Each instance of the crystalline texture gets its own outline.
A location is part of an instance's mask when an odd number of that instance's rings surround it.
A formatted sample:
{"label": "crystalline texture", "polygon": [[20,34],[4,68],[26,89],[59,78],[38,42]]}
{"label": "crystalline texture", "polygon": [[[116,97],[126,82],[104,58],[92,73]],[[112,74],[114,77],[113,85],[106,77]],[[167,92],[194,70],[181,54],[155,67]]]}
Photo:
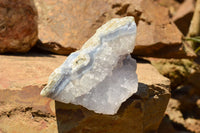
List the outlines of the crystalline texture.
{"label": "crystalline texture", "polygon": [[98,113],[109,114],[115,114],[119,108],[122,102],[123,102],[133,94],[137,91],[138,82],[136,72],[136,62],[129,54],[133,51],[136,34],[136,25],[133,17],[126,17],[122,18],[116,18],[111,20],[99,28],[93,36],[83,45],[82,49],[76,52],[72,53],[60,67],[59,67],[50,75],[47,86],[41,91],[41,95],[49,97],[61,102],[67,103],[71,103],[83,106]]}

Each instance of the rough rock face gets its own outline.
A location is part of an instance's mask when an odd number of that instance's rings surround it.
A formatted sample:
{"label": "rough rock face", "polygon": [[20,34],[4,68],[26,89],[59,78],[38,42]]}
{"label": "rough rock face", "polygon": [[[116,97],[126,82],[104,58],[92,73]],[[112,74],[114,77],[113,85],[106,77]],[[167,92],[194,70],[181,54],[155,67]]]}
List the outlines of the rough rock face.
{"label": "rough rock face", "polygon": [[0,124],[0,132],[5,133],[18,133],[26,131],[26,132],[31,133],[35,133],[39,132],[44,133],[55,133],[57,128],[55,114],[55,104],[53,100],[47,98],[43,98],[39,96],[39,92],[41,91],[42,87],[36,86],[27,86],[19,90],[11,90],[7,89],[5,90],[0,90]]}
{"label": "rough rock face", "polygon": [[[19,56],[5,56],[1,55],[0,72],[1,70],[0,77],[0,90],[8,89],[13,90],[19,90],[23,88],[24,87],[31,85],[38,85],[40,86],[47,83],[46,82],[47,78],[50,74],[58,65],[62,63],[66,57],[62,56],[58,56],[39,54],[27,54],[29,55]],[[59,60],[55,60],[55,58],[60,58]]]}
{"label": "rough rock face", "polygon": [[[189,81],[193,81],[188,77],[190,76],[197,71],[199,71],[200,70],[200,66],[199,68],[198,64],[191,60],[185,59],[164,59],[152,58],[148,58],[151,62],[154,67],[163,75],[171,80],[171,88],[172,90],[176,89],[176,88],[184,83],[188,82]],[[195,79],[194,82],[198,83]]]}
{"label": "rough rock face", "polygon": [[[193,52],[187,49],[188,47],[182,44],[182,35],[173,23],[170,21],[167,8],[160,6],[152,0],[114,0],[116,1],[108,0],[89,0],[64,1],[42,0],[35,0],[36,5],[38,9],[39,15],[39,37],[43,43],[48,43],[52,45],[42,45],[38,46],[53,52],[63,54],[62,48],[65,47],[64,51],[68,54],[72,51],[76,49],[80,49],[83,44],[95,33],[96,29],[106,22],[112,18],[128,16],[133,16],[136,18],[136,22],[138,26],[138,32],[136,40],[136,46],[134,54],[139,55],[145,56],[168,57],[178,58],[185,57],[190,57],[195,55]],[[62,47],[57,47],[58,43]],[[69,50],[67,53],[67,49]],[[58,51],[62,51],[61,53]]]}
{"label": "rough rock face", "polygon": [[135,45],[136,31],[136,25],[133,17],[126,17],[122,18],[116,18],[109,21],[105,24],[100,27],[96,32],[83,46],[80,50],[70,54],[63,64],[59,67],[50,75],[47,86],[41,91],[41,95],[46,96],[61,102],[68,103],[72,103],[78,105],[82,105],[88,109],[93,110],[97,113],[110,114],[115,114],[119,108],[122,102],[129,98],[133,93],[137,92],[138,84],[137,76],[135,72],[136,70],[136,61],[129,55],[133,50]]}
{"label": "rough rock face", "polygon": [[66,57],[62,56],[49,55],[39,54],[27,54],[23,56],[5,56],[1,55],[0,58],[0,119],[0,132],[11,133],[16,133],[27,131],[25,132],[34,133],[40,132],[43,133],[56,133],[57,128],[55,114],[55,105],[54,101],[48,98],[42,97],[40,96],[40,92],[46,82],[48,76],[58,65],[64,61]]}
{"label": "rough rock face", "polygon": [[169,9],[170,17],[174,16],[182,3],[184,0],[169,0],[171,1],[167,0],[154,0],[156,1],[162,6],[163,6]]}
{"label": "rough rock face", "polygon": [[[160,73],[167,77],[171,80],[172,96],[168,105],[166,112],[168,118],[163,119],[163,123],[167,124],[167,123],[166,119],[168,119],[168,124],[169,126],[171,123],[176,131],[175,133],[180,132],[193,132],[197,133],[200,132],[200,100],[200,88],[199,90],[200,82],[200,68],[199,64],[196,64],[199,62],[194,62],[194,60],[183,59],[179,60],[172,59],[168,60],[164,59],[151,59],[153,58],[150,59],[153,65],[157,68]],[[166,130],[166,125],[162,127],[162,123],[159,130],[161,131]]]}
{"label": "rough rock face", "polygon": [[[29,54],[24,56],[0,56],[1,60],[0,61],[0,102],[0,131],[3,132],[13,133],[18,132],[37,132],[46,133],[67,132],[67,131],[75,133],[75,131],[90,132],[94,133],[97,132],[106,132],[115,133],[146,132],[154,131],[158,129],[159,124],[162,119],[170,94],[168,89],[169,85],[169,80],[160,75],[155,68],[151,65],[145,62],[138,63],[137,71],[139,82],[139,92],[134,95],[123,104],[117,114],[112,116],[108,115],[99,115],[80,106],[62,104],[57,102],[55,106],[53,101],[47,98],[40,96],[40,92],[47,80],[49,74],[64,61],[66,57],[62,56],[35,54]],[[148,76],[144,74],[148,72]],[[77,129],[72,127],[77,126]],[[54,114],[56,109],[56,115]]]}
{"label": "rough rock face", "polygon": [[34,46],[38,38],[37,35],[38,30],[37,27],[37,13],[36,9],[32,0],[1,0],[0,3],[0,53],[11,52],[15,53],[22,52],[26,52],[30,50],[30,48]]}
{"label": "rough rock face", "polygon": [[[200,132],[200,121],[197,117],[200,115],[197,116],[187,117],[192,114],[187,114],[183,113],[185,114],[181,113],[185,111],[181,110],[182,103],[179,102],[179,100],[171,98],[168,105],[166,112],[166,113],[169,117],[169,119],[175,126],[175,124],[180,125],[176,127],[176,130],[181,132],[182,129],[182,131],[185,130],[189,132],[189,133],[193,132],[198,133]],[[194,108],[191,110],[195,111],[195,108]],[[187,101],[188,100],[184,101],[187,102]],[[188,110],[190,110],[189,107]]]}

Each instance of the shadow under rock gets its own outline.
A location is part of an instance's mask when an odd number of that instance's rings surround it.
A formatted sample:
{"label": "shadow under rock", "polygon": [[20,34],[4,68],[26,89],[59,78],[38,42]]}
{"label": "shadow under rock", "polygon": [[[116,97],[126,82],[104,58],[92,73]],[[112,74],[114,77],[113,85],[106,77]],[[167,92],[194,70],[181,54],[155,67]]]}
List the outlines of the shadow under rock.
{"label": "shadow under rock", "polygon": [[171,120],[170,119],[168,115],[165,115],[161,122],[161,123],[158,129],[158,133],[192,133],[188,130],[182,125],[178,123],[176,123]]}
{"label": "shadow under rock", "polygon": [[[138,91],[130,97],[124,102],[121,105],[118,111],[115,115],[105,115],[96,113],[93,111],[86,109],[86,108],[79,105],[69,104],[62,103],[57,101],[55,101],[55,105],[57,122],[58,132],[61,133],[66,133],[70,132],[71,133],[71,130],[79,125],[81,122],[91,118],[92,119],[96,119],[104,121],[115,121],[123,116],[123,112],[124,113],[126,108],[132,104],[135,100],[142,99],[148,97],[148,86],[142,83],[139,83],[138,86]],[[135,108],[141,108],[142,104],[141,106],[138,102],[135,106],[138,106]],[[89,125],[88,128],[90,128]],[[91,120],[93,121],[95,120]]]}
{"label": "shadow under rock", "polygon": [[[130,97],[124,102],[122,103],[117,113],[118,114],[122,114],[129,105],[133,103],[134,100],[139,99],[147,98],[148,96],[148,86],[146,84],[142,83],[138,83],[138,88],[137,92]],[[139,104],[138,106],[140,106]]]}
{"label": "shadow under rock", "polygon": [[37,52],[30,50],[29,52],[25,53],[5,53],[1,55],[12,56],[27,57],[48,57],[55,58],[55,55],[47,53],[41,52],[43,53],[41,53],[37,51]]}
{"label": "shadow under rock", "polygon": [[54,54],[63,55],[67,55],[67,56],[76,51],[77,49],[70,47],[65,47],[62,45],[56,42],[48,42],[44,43],[40,40],[38,40],[35,46],[35,48],[39,50],[44,52],[48,52]]}
{"label": "shadow under rock", "polygon": [[[28,52],[24,53],[12,53],[8,52],[1,55],[11,56],[15,56],[30,57],[50,57],[55,58],[55,55],[61,55],[66,56],[67,54],[67,56],[71,53],[75,51],[77,49],[65,48],[61,47],[61,45],[56,43],[56,42],[43,43],[39,40],[38,40],[35,45],[35,46],[31,48]],[[57,52],[53,49],[58,49]],[[61,53],[56,53],[59,52]]]}
{"label": "shadow under rock", "polygon": [[185,119],[190,118],[200,119],[200,109],[197,104],[197,100],[200,99],[200,96],[198,92],[195,92],[195,88],[189,85],[184,85],[186,86],[180,87],[180,88],[173,91],[172,94],[172,98],[177,99],[180,103],[180,110],[183,115],[184,120]]}
{"label": "shadow under rock", "polygon": [[55,55],[50,52],[41,50],[39,49],[35,46],[26,53],[8,53],[10,52],[6,53],[2,54],[3,55],[10,56],[14,56],[29,57],[50,57],[55,58]]}
{"label": "shadow under rock", "polygon": [[147,60],[142,58],[143,57],[136,56],[132,54],[131,53],[131,57],[135,59],[137,62],[138,63],[150,63],[151,65],[151,62]]}

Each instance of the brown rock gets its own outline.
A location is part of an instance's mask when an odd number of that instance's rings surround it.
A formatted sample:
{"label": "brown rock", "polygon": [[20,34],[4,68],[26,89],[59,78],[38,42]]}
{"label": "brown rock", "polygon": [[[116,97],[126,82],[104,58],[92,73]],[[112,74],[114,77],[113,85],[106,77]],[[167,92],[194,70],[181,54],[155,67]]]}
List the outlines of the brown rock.
{"label": "brown rock", "polygon": [[[192,18],[191,22],[187,36],[188,37],[193,37],[200,36],[200,0],[196,0],[194,13]],[[189,41],[188,43],[195,49],[196,49],[200,46],[198,45],[199,43],[195,41],[194,41]],[[198,54],[199,54],[198,50],[197,53]]]}
{"label": "brown rock", "polygon": [[154,0],[156,1],[161,5],[169,9],[170,17],[174,16],[174,15],[179,8],[181,4],[184,0],[169,0],[171,1],[167,0]]}
{"label": "brown rock", "polygon": [[185,0],[183,4],[181,4],[181,5],[173,17],[173,20],[174,22],[182,33],[186,36],[189,30],[189,28],[192,18],[194,11],[194,7],[195,1],[193,0]]}
{"label": "brown rock", "polygon": [[48,77],[54,69],[64,62],[64,61],[66,57],[64,56],[47,55],[41,54],[26,54],[28,55],[20,56],[7,56],[1,55],[0,58],[0,85],[0,90],[6,89],[13,90],[20,90],[25,87],[31,85],[41,86],[47,82]]}
{"label": "brown rock", "polygon": [[169,116],[170,120],[171,120],[176,123],[181,124],[183,125],[184,123],[184,119],[182,114],[180,110],[180,106],[181,104],[178,100],[171,98],[170,99],[167,107],[166,114]]}
{"label": "brown rock", "polygon": [[[168,12],[167,8],[162,7],[157,4],[158,3],[153,3],[149,0],[148,0],[144,2],[143,2],[141,6],[143,10],[145,10],[141,16],[141,21],[139,21],[138,26],[138,31],[136,41],[136,46],[133,53],[136,55],[145,56],[157,57],[170,58],[181,58],[194,57],[195,55],[192,49],[187,44],[182,42],[182,35],[180,32],[169,18]],[[145,12],[148,11],[148,13]]]}
{"label": "brown rock", "polygon": [[168,59],[163,59],[147,58],[150,59],[153,65],[158,69],[160,73],[164,75],[170,79],[172,84],[170,85],[173,87],[172,94],[172,98],[171,98],[167,107],[166,113],[169,117],[169,119],[170,123],[165,122],[163,119],[165,125],[161,124],[160,129],[162,131],[164,131],[169,125],[171,123],[176,130],[177,130],[176,133],[181,132],[189,133],[193,132],[198,133],[200,128],[199,129],[200,115],[200,101],[199,103],[200,95],[199,87],[200,85],[200,66],[192,60],[185,59],[177,60],[173,59],[167,60]]}
{"label": "brown rock", "polygon": [[199,118],[198,120],[193,118],[189,118],[187,119],[186,120],[186,125],[185,123],[186,128],[190,130],[192,132],[199,133],[200,131],[200,122]]}
{"label": "brown rock", "polygon": [[200,34],[200,0],[196,0],[194,14],[192,18],[192,19],[189,29],[188,36],[191,37],[199,36]]}
{"label": "brown rock", "polygon": [[55,114],[54,103],[53,101],[47,98],[42,97],[39,95],[42,88],[43,88],[47,81],[48,77],[54,69],[60,65],[65,59],[66,58],[65,56],[61,56],[37,54],[26,54],[28,55],[20,56],[9,56],[1,55],[0,66],[0,94],[4,94],[0,96],[0,104],[1,106],[1,102],[10,104],[15,105],[20,105],[30,107],[34,109],[40,110],[44,112],[52,114],[52,115]]}
{"label": "brown rock", "polygon": [[178,100],[181,104],[180,108],[179,108],[185,117],[185,118],[190,117],[199,119],[200,113],[200,109],[198,106],[197,102],[200,97],[200,92],[199,88],[200,84],[200,66],[192,60],[184,59],[179,60],[171,59],[170,60],[164,59],[160,59],[150,58],[151,62],[158,70],[161,74],[167,77],[171,80],[172,96],[174,98]]}
{"label": "brown rock", "polygon": [[7,56],[1,55],[0,58],[0,103],[0,132],[11,133],[18,133],[22,132],[35,133],[39,132],[42,133],[57,133],[57,127],[55,115],[55,102],[51,99],[40,96],[40,92],[44,84],[46,84],[49,74],[65,60],[65,56],[46,55],[40,54],[28,54],[23,56]]}
{"label": "brown rock", "polygon": [[165,76],[171,80],[171,89],[175,90],[178,86],[182,85],[187,82],[191,82],[188,84],[195,84],[197,87],[198,81],[198,73],[195,72],[198,71],[199,71],[200,67],[199,68],[198,64],[191,60],[185,59],[164,59],[152,58],[148,58],[151,62],[153,66],[157,68],[157,69],[161,74]]}
{"label": "brown rock", "polygon": [[[176,129],[181,131],[182,130],[182,131],[195,132],[196,133],[200,132],[200,128],[199,128],[200,127],[200,120],[198,118],[195,118],[196,116],[194,114],[192,115],[190,114],[191,113],[191,111],[194,111],[195,112],[195,108],[190,109],[190,107],[187,108],[188,112],[185,112],[183,109],[181,109],[182,107],[181,106],[185,106],[181,104],[185,104],[185,103],[183,103],[183,101],[181,100],[179,101],[180,100],[172,99],[172,98],[170,100],[166,111],[166,113],[168,115],[171,122],[175,123],[175,126],[174,126]],[[192,117],[194,117],[194,118],[188,117],[189,116],[191,115]],[[187,102],[187,100],[184,101],[184,102]],[[163,127],[160,127],[160,128],[163,128]],[[190,112],[189,114],[188,112]],[[191,111],[188,110],[191,110]],[[184,117],[186,117],[184,118]],[[186,97],[187,98],[187,97]],[[187,104],[187,103],[186,103]],[[186,118],[187,117],[187,118]]]}
{"label": "brown rock", "polygon": [[56,123],[55,116],[53,116],[36,111],[31,108],[25,107],[13,107],[9,106],[6,108],[10,110],[5,110],[6,106],[5,104],[4,107],[0,106],[4,110],[3,115],[1,111],[0,120],[0,132],[3,133],[19,133],[23,132],[32,133],[39,133],[37,132],[44,133],[56,133],[56,131],[55,129],[57,128]]}
{"label": "brown rock", "polygon": [[55,133],[55,129],[57,128],[55,115],[55,110],[54,108],[55,104],[53,100],[46,98],[44,98],[39,95],[40,91],[43,88],[36,86],[29,86],[25,87],[21,90],[0,90],[0,124],[0,131],[7,133],[18,133],[23,132],[34,133],[39,132],[44,133],[48,132],[49,133]]}
{"label": "brown rock", "polygon": [[[149,64],[138,63],[138,67],[137,72],[139,80],[139,91],[125,102],[121,106],[117,114],[113,115],[107,115],[97,114],[92,111],[90,111],[83,107],[75,105],[69,104],[64,104],[56,101],[56,113],[58,124],[58,128],[61,133],[77,133],[81,132],[94,133],[106,132],[113,133],[135,133],[154,132],[157,130],[159,125],[161,121],[169,99],[170,95],[168,88],[169,86],[169,80],[160,75],[155,68],[154,68]],[[148,73],[148,75],[144,75],[144,73]]]}
{"label": "brown rock", "polygon": [[[173,58],[194,57],[195,55],[193,51],[184,44],[182,44],[182,35],[173,23],[170,21],[167,8],[161,6],[152,0],[118,0],[114,1],[110,0],[90,0],[64,1],[42,0],[36,0],[36,5],[38,9],[39,15],[39,37],[43,43],[54,45],[52,47],[48,45],[47,48],[40,46],[44,49],[58,53],[63,54],[63,52],[58,52],[63,48],[67,48],[70,51],[65,51],[64,53],[68,54],[72,51],[76,49],[80,49],[83,44],[95,33],[96,29],[109,20],[116,17],[133,16],[135,17],[138,28],[138,32],[136,42],[136,47],[134,51],[134,55],[147,56],[153,56],[160,57]],[[57,50],[54,49],[56,44],[63,46],[61,47],[57,48],[56,46]]]}
{"label": "brown rock", "polygon": [[[1,56],[0,65],[0,106],[0,131],[12,133],[17,132],[39,132],[43,133],[68,132],[66,131],[75,133],[80,131],[85,132],[105,132],[126,133],[135,132],[140,133],[145,132],[156,131],[161,121],[167,105],[170,95],[169,90],[169,80],[160,75],[156,69],[147,63],[138,63],[138,67],[137,72],[139,80],[139,91],[124,103],[116,115],[105,115],[97,114],[82,107],[70,104],[64,104],[57,102],[54,106],[54,102],[48,98],[42,97],[39,94],[43,86],[47,81],[48,75],[65,60],[66,57],[62,56],[35,54],[28,54],[23,56]],[[144,73],[148,73],[148,75],[144,75]]]}
{"label": "brown rock", "polygon": [[37,40],[37,13],[36,9],[32,0],[1,0],[0,3],[0,49],[0,53],[11,52],[16,53],[21,52],[25,52],[29,51],[31,47],[33,47]]}

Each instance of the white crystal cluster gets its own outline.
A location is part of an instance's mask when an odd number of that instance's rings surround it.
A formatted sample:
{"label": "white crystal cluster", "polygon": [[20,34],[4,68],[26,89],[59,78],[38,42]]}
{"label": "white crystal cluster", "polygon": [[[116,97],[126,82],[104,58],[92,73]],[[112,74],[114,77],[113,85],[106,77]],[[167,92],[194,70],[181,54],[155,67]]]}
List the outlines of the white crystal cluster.
{"label": "white crystal cluster", "polygon": [[83,45],[82,49],[76,52],[72,53],[60,67],[59,67],[50,75],[47,86],[41,91],[41,95],[49,97],[61,102],[68,103],[72,103],[77,105],[81,105],[87,108],[87,109],[95,111],[96,113],[111,114],[115,114],[118,110],[121,104],[133,94],[137,91],[138,84],[136,72],[136,61],[130,57],[130,53],[133,51],[136,34],[136,25],[133,17],[126,17],[122,18],[116,18],[109,21],[98,29],[94,35]]}

